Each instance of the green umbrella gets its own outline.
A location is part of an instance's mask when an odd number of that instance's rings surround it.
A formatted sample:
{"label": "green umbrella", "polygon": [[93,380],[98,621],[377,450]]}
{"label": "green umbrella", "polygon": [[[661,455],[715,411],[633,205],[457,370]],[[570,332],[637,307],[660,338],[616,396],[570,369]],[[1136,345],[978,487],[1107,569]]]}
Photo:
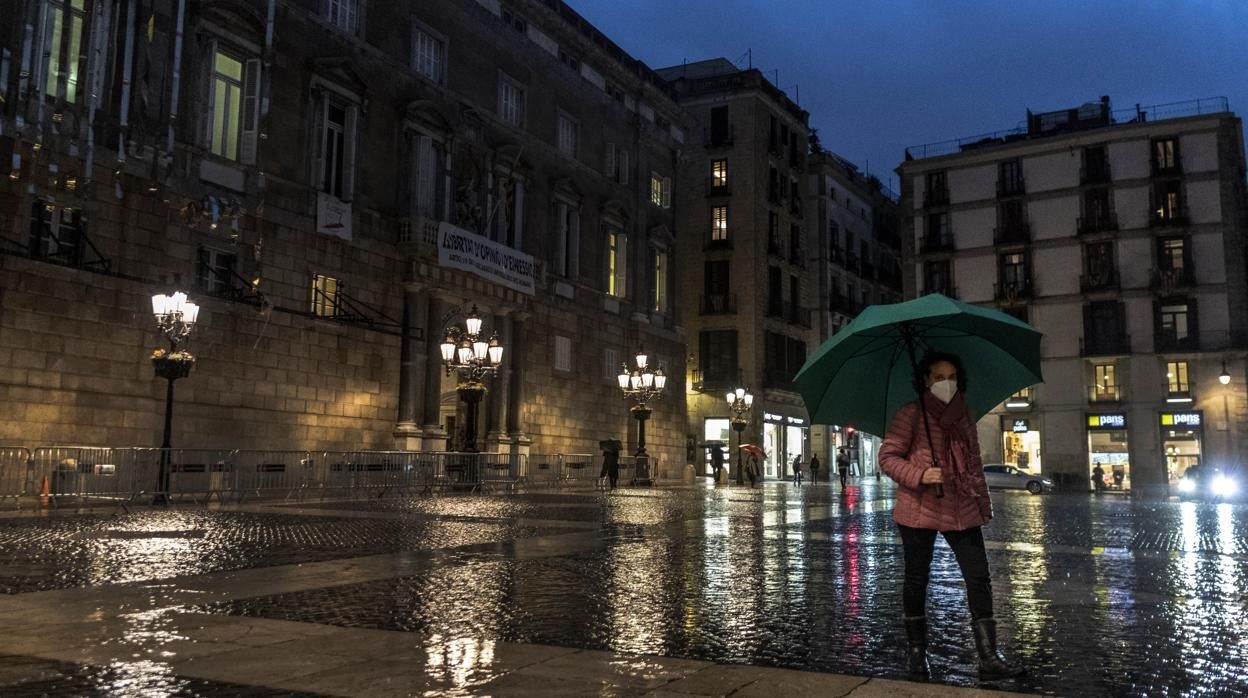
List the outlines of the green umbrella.
{"label": "green umbrella", "polygon": [[870,306],[817,349],[793,379],[804,400],[812,423],[851,425],[864,432],[883,436],[898,407],[917,398],[912,383],[915,357],[930,349],[957,354],[963,361],[968,379],[966,400],[976,420],[1017,391],[1042,381],[1040,365],[1040,333],[1025,323],[1002,312],[963,303],[936,293],[902,303]]}

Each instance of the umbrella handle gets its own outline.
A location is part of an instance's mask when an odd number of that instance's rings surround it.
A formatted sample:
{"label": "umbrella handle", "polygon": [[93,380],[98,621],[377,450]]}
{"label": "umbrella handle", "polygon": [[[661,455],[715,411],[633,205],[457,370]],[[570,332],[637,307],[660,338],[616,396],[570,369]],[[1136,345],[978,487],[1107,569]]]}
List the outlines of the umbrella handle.
{"label": "umbrella handle", "polygon": [[943,484],[937,483],[935,486],[937,499],[940,499],[944,497],[944,491]]}

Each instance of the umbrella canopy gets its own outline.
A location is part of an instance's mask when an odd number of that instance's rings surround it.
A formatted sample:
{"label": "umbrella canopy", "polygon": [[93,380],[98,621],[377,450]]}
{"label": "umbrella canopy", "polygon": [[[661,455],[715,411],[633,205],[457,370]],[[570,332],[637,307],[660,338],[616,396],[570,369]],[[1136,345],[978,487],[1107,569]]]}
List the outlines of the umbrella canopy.
{"label": "umbrella canopy", "polygon": [[612,439],[599,440],[599,446],[601,450],[608,451],[620,451],[622,448],[622,442],[618,439],[610,438]]}
{"label": "umbrella canopy", "polygon": [[912,355],[920,356],[929,349],[957,354],[962,360],[969,378],[966,399],[976,420],[1017,391],[1042,381],[1040,365],[1040,333],[1025,323],[1002,312],[963,303],[936,293],[901,303],[870,306],[816,350],[794,378],[813,423],[851,425],[870,434],[884,435],[893,414],[900,406],[917,398],[913,386]]}
{"label": "umbrella canopy", "polygon": [[765,458],[766,455],[764,449],[755,444],[744,444],[739,446],[740,449],[745,451],[760,458]]}

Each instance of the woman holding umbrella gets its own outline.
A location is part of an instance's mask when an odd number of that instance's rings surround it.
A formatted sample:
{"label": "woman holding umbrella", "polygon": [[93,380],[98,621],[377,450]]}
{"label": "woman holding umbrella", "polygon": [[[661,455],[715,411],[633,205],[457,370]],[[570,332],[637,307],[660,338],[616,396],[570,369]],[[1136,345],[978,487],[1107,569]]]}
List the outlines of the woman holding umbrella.
{"label": "woman holding umbrella", "polygon": [[936,534],[941,533],[955,554],[966,585],[982,675],[1017,676],[1026,670],[1006,660],[998,650],[992,592],[982,527],[993,516],[979,450],[975,422],[966,400],[967,375],[958,355],[930,350],[914,367],[913,386],[919,398],[897,409],[879,453],[881,468],[898,484],[894,514],[903,542],[905,570],[903,589],[904,619],[908,642],[907,668],[914,674],[928,674],[926,596]]}

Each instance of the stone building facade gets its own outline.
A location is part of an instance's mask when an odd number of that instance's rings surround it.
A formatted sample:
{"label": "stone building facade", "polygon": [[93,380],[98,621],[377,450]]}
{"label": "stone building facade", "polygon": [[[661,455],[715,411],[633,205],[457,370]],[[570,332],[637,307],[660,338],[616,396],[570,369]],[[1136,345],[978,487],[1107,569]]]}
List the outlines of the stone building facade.
{"label": "stone building facade", "polygon": [[985,458],[1043,473],[1073,487],[1089,488],[1097,464],[1110,491],[1163,492],[1193,464],[1242,468],[1248,436],[1246,350],[1248,346],[1248,275],[1245,256],[1246,205],[1243,124],[1220,99],[1114,112],[1106,98],[1079,108],[1029,115],[1027,127],[989,136],[909,149],[900,167],[907,294],[942,291],[968,302],[997,306],[1041,330],[1044,383],[1014,396],[978,424]]}
{"label": "stone building facade", "polygon": [[754,69],[742,70],[723,58],[660,69],[659,74],[671,82],[680,103],[699,124],[693,136],[705,150],[694,150],[681,160],[676,217],[683,234],[680,243],[687,292],[682,298],[682,312],[689,343],[688,418],[689,437],[698,463],[705,464],[708,452],[696,444],[731,440],[726,393],[738,387],[750,389],[756,397],[749,422],[739,439],[762,445],[767,453],[764,477],[783,477],[795,456],[809,457],[809,422],[804,406],[790,381],[805,360],[814,338],[811,315],[816,289],[811,281],[813,254],[807,239],[805,195],[809,115]]}
{"label": "stone building facade", "polygon": [[[807,194],[809,201],[807,208],[813,218],[810,236],[813,244],[818,304],[815,309],[814,322],[818,343],[826,341],[868,305],[899,302],[902,298],[900,245],[897,195],[882,184],[878,178],[865,174],[855,165],[833,153],[821,150],[810,155]],[[850,425],[812,425],[812,450],[825,462],[833,459],[839,448],[846,448],[860,475],[873,474],[877,471],[877,455],[880,436],[858,432]]]}
{"label": "stone building facade", "polygon": [[[693,122],[677,104],[670,86],[561,2],[302,0],[22,0],[0,18],[2,114],[0,136],[7,176],[0,180],[0,392],[4,401],[0,440],[17,446],[56,443],[156,445],[163,412],[163,382],[154,379],[148,356],[160,343],[150,315],[150,295],[180,287],[203,307],[190,347],[199,364],[178,386],[174,445],[275,449],[455,448],[465,413],[437,350],[446,330],[475,307],[506,347],[502,371],[491,381],[480,428],[490,451],[587,453],[604,437],[634,441],[636,428],[614,377],[640,345],[673,376],[685,375],[672,184]],[[648,425],[649,452],[677,473],[685,456],[684,392],[669,389]]]}

